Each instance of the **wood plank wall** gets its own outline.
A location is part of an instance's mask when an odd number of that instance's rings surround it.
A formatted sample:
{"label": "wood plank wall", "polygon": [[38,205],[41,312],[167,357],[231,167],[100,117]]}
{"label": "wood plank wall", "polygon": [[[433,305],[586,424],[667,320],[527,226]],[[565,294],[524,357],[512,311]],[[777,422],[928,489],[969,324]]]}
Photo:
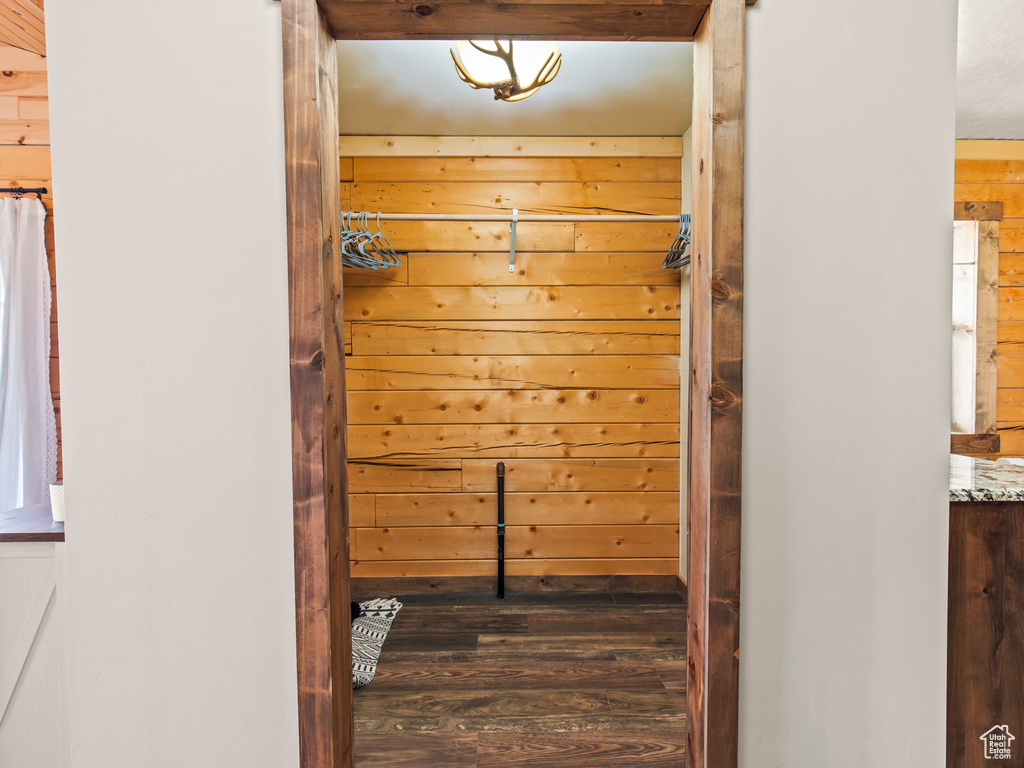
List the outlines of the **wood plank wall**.
{"label": "wood plank wall", "polygon": [[23,49],[0,43],[0,187],[46,187],[48,192],[43,201],[47,210],[45,229],[46,246],[53,297],[51,316],[51,348],[50,373],[51,391],[57,422],[58,455],[57,478],[62,478],[61,428],[57,320],[57,303],[53,224],[52,188],[50,159],[46,57]]}
{"label": "wood plank wall", "polygon": [[999,227],[999,288],[996,421],[1001,447],[999,454],[976,454],[992,456],[1024,456],[1024,141],[958,141],[957,146],[955,200],[960,201],[1003,202],[1004,218]]}
{"label": "wood plank wall", "polygon": [[[539,223],[518,225],[516,271],[509,273],[509,233],[507,224],[404,222],[381,225],[395,247],[409,252],[401,268],[385,271],[345,270],[344,304],[349,346],[347,362],[353,577],[460,576],[496,574],[496,462],[506,462],[507,573],[514,575],[674,574],[678,573],[680,444],[680,274],[659,266],[677,228],[672,224]],[[555,156],[550,139],[487,139],[485,153],[452,155],[457,138],[366,139],[341,137],[342,204],[357,210],[401,212],[463,212],[490,211],[675,214],[680,208],[680,139],[559,139]]]}

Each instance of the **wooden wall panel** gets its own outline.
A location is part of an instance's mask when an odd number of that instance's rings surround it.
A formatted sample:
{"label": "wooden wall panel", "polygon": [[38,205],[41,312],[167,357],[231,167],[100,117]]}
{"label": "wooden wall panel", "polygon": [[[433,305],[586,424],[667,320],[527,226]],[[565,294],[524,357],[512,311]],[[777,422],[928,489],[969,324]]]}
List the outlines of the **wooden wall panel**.
{"label": "wooden wall panel", "polygon": [[[52,292],[50,374],[51,396],[58,421],[57,448],[57,478],[62,480],[62,446],[60,424],[59,348],[57,334],[57,288],[53,226],[52,183],[51,179],[46,62],[45,51],[37,48],[45,43],[41,28],[42,16],[40,11],[38,40],[31,46],[18,47],[0,42],[0,187],[45,187],[48,191],[42,200],[46,208],[45,240]],[[0,19],[0,39],[3,38],[3,21]]]}
{"label": "wooden wall panel", "polygon": [[553,286],[537,285],[478,287],[456,286],[405,287],[353,287],[346,291],[345,319],[353,322],[361,320],[543,320],[678,319],[680,314],[680,292],[677,286]]}
{"label": "wooden wall panel", "polygon": [[679,457],[679,424],[553,424],[470,424],[361,426],[349,425],[349,449],[351,457],[383,459],[440,456],[456,458],[469,458],[491,456],[501,460],[509,458],[610,457],[636,456]]}
{"label": "wooden wall panel", "polygon": [[527,424],[554,421],[562,425],[576,422],[625,423],[677,423],[680,395],[674,390],[484,390],[438,390],[412,391],[370,391],[349,393],[351,413],[349,424],[465,424]]}
{"label": "wooden wall panel", "polygon": [[998,227],[998,296],[996,361],[997,385],[995,412],[996,429],[1000,439],[1000,453],[977,455],[1024,457],[1024,324],[1024,159],[1024,141],[1008,142],[1001,141],[983,142],[959,141],[957,148],[955,200],[1001,203],[1004,217]]}
{"label": "wooden wall panel", "polygon": [[[385,222],[381,227],[396,248],[409,250],[402,268],[389,274],[347,269],[344,304],[353,353],[347,361],[351,493],[361,522],[353,531],[352,575],[372,577],[490,575],[496,571],[496,462],[506,462],[507,573],[524,575],[673,574],[678,572],[680,374],[679,273],[661,269],[661,261],[677,230],[673,224],[569,223],[519,225],[515,272],[508,272],[509,225],[503,223]],[[650,139],[341,137],[341,174],[351,168],[353,207],[394,212],[455,212],[518,208],[522,211],[679,213],[681,141]]]}
{"label": "wooden wall panel", "polygon": [[[659,355],[611,356],[512,356],[508,357],[458,356],[397,356],[350,356],[347,362],[348,385],[351,390],[421,390],[436,387],[447,389],[583,389],[640,388],[679,389],[679,356]],[[358,323],[354,323],[353,334],[358,333]]]}
{"label": "wooden wall panel", "polygon": [[489,286],[493,285],[522,286],[525,280],[529,285],[584,285],[588,286],[613,285],[679,285],[678,275],[672,271],[662,269],[663,254],[659,252],[565,253],[524,253],[517,250],[515,272],[508,272],[508,255],[504,253],[457,253],[411,254],[407,261],[410,280],[414,285],[446,285]]}
{"label": "wooden wall panel", "polygon": [[[506,522],[510,525],[635,525],[650,524],[673,525],[679,520],[679,494],[672,492],[618,492],[506,493]],[[379,494],[373,497],[377,525],[389,527],[414,526],[493,525],[496,502],[496,493],[460,494]]]}
{"label": "wooden wall panel", "polygon": [[352,339],[353,354],[367,356],[390,354],[403,355],[487,355],[501,349],[506,355],[546,355],[555,350],[561,355],[626,355],[635,354],[678,355],[680,350],[680,327],[678,321],[599,321],[571,322],[559,321],[506,321],[446,322],[442,324],[428,321],[379,322],[373,321],[358,322]]}

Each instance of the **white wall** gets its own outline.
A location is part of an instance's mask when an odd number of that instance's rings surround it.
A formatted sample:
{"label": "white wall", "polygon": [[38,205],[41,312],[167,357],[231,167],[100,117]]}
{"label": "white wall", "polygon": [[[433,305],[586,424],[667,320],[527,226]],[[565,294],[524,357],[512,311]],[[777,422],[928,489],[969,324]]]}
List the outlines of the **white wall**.
{"label": "white wall", "polygon": [[280,4],[267,0],[185,0],[172,4],[50,0],[46,4],[60,325],[71,684],[71,750],[74,767],[286,766],[298,765],[293,596]]}
{"label": "white wall", "polygon": [[946,598],[951,210],[953,180],[956,0],[864,0],[854,5],[816,0],[762,0],[748,13],[743,527],[741,645],[741,765],[747,768],[873,768],[944,765],[945,635]]}

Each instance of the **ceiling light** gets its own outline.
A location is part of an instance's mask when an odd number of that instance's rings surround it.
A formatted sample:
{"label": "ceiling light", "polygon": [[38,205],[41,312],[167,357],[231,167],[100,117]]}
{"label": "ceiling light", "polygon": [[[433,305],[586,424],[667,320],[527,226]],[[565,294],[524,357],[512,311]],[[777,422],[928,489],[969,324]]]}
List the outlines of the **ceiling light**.
{"label": "ceiling light", "polygon": [[561,59],[556,42],[523,41],[513,44],[512,40],[496,41],[460,41],[458,45],[459,56],[451,49],[451,54],[460,78],[474,89],[493,89],[495,100],[516,101],[524,99],[555,78],[560,69]]}

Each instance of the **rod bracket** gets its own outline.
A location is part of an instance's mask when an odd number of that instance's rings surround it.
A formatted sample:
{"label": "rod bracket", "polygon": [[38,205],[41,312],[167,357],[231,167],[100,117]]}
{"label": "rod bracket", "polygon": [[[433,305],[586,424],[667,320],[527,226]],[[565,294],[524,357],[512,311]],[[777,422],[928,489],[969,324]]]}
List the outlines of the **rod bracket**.
{"label": "rod bracket", "polygon": [[516,233],[518,218],[518,208],[513,208],[512,217],[510,225],[510,249],[509,272],[514,274],[515,270],[515,253]]}

